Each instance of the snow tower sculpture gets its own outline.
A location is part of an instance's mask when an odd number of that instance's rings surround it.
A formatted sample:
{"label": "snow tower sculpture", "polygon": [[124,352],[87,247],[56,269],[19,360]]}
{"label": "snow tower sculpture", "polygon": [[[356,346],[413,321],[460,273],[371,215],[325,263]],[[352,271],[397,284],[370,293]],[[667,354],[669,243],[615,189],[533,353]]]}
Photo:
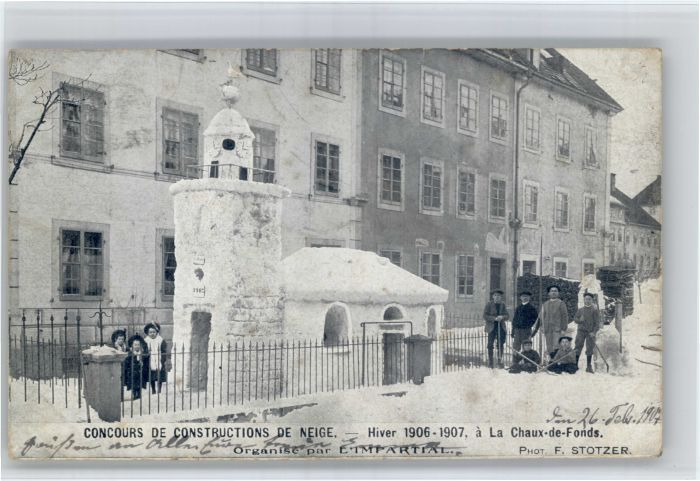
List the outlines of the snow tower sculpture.
{"label": "snow tower sculpture", "polygon": [[254,343],[280,337],[283,332],[284,295],[279,271],[281,258],[281,200],[290,194],[290,190],[274,184],[255,182],[253,178],[253,134],[247,122],[239,112],[233,108],[240,95],[237,87],[230,81],[221,87],[226,106],[214,116],[204,133],[204,159],[201,178],[180,181],[169,188],[174,201],[175,240],[177,260],[175,278],[173,344],[177,352],[186,351],[177,358],[178,372],[183,372],[183,387],[195,390],[206,389],[208,376],[213,376],[212,352],[215,345],[218,351],[243,340]]}

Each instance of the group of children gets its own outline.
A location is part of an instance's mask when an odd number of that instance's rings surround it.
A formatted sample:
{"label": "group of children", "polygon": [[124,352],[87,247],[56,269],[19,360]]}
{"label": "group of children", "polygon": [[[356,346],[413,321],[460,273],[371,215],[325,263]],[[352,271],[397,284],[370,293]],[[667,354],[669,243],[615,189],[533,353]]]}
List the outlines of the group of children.
{"label": "group of children", "polygon": [[150,385],[152,394],[160,393],[162,384],[167,381],[167,373],[171,368],[166,341],[160,335],[160,326],[157,322],[147,323],[144,329],[145,338],[138,334],[133,334],[127,341],[125,329],[117,329],[111,334],[112,346],[119,351],[129,353],[123,362],[122,385],[132,392],[132,399],[140,399],[142,390]]}
{"label": "group of children", "polygon": [[[592,358],[596,343],[596,334],[600,327],[600,312],[593,302],[594,296],[588,292],[584,294],[584,306],[578,309],[573,320],[577,325],[577,330],[574,347],[571,346],[572,338],[565,334],[570,321],[566,304],[559,297],[560,291],[557,285],[547,287],[548,299],[543,305],[539,313],[530,303],[532,292],[524,291],[519,294],[520,302],[515,311],[512,323],[511,335],[513,339],[513,361],[509,371],[513,373],[528,372],[537,372],[543,369],[556,373],[577,373],[579,359],[585,344],[587,364],[586,372],[593,373]],[[489,367],[494,368],[494,345],[497,341],[499,367],[503,367],[503,353],[506,336],[505,322],[509,320],[509,314],[502,300],[503,291],[497,290],[492,293],[492,299],[484,309],[485,330],[488,335],[487,347]],[[533,349],[532,340],[540,328],[544,336],[546,349],[549,354],[549,361],[543,365],[539,353]]]}

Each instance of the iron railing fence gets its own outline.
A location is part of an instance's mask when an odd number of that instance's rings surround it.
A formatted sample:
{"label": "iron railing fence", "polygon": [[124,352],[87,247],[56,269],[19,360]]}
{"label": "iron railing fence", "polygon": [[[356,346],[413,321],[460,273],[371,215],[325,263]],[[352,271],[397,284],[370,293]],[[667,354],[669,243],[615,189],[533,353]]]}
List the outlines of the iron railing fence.
{"label": "iron railing fence", "polygon": [[[140,358],[131,352],[122,364],[121,381],[114,389],[121,389],[123,415],[127,417],[157,413],[191,411],[269,401],[335,391],[410,382],[412,365],[403,335],[393,333],[361,338],[344,339],[332,344],[317,340],[283,340],[237,341],[224,344],[216,343],[188,349],[182,344],[173,345],[166,353],[152,355],[155,363],[151,365],[151,354],[145,352]],[[60,407],[80,407],[85,393],[81,352],[92,344],[65,343],[14,335],[10,339],[10,372],[15,381],[11,383],[10,402],[50,403]],[[488,362],[487,334],[479,328],[444,330],[431,341],[431,375],[486,366]],[[503,367],[508,368],[512,361],[511,335],[507,332],[503,352]],[[498,341],[494,347],[494,362],[498,368]],[[536,335],[534,348],[542,353],[540,341]]]}
{"label": "iron railing fence", "polygon": [[9,313],[9,334],[57,344],[111,344],[111,333],[118,329],[126,330],[127,338],[134,334],[144,335],[143,328],[150,322],[158,322],[161,327],[161,336],[171,340],[173,329],[171,308],[135,307],[104,307],[99,305],[89,307],[71,308],[39,307],[16,309]]}

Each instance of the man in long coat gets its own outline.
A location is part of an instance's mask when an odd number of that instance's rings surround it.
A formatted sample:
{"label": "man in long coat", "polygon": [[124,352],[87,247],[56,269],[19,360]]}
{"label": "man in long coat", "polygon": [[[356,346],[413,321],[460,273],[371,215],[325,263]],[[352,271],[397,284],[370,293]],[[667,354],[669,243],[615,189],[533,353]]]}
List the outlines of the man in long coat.
{"label": "man in long coat", "polygon": [[559,338],[565,334],[569,321],[569,317],[566,304],[559,298],[559,286],[553,285],[547,288],[549,299],[542,305],[541,312],[534,329],[533,336],[541,327],[545,335],[546,348],[547,352],[551,353],[558,348]]}
{"label": "man in long coat", "polygon": [[505,326],[505,322],[509,319],[509,315],[506,306],[502,301],[503,291],[497,290],[492,293],[492,300],[488,302],[484,309],[483,318],[485,322],[485,331],[488,335],[487,347],[489,368],[493,368],[493,352],[494,342],[498,340],[498,359],[499,367],[503,367],[503,357],[504,345],[507,334]]}

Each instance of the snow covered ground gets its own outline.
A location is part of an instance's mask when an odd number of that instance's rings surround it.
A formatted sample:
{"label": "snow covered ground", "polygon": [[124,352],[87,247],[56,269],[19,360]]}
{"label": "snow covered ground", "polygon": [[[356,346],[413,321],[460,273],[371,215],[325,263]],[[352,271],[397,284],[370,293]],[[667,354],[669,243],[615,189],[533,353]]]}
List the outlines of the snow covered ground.
{"label": "snow covered ground", "polygon": [[[619,353],[620,339],[614,324],[604,327],[598,335],[598,344],[611,369],[607,373],[602,358],[596,360],[596,374],[589,374],[582,370],[574,375],[555,375],[544,372],[536,374],[511,374],[504,370],[477,368],[431,376],[422,385],[404,384],[304,396],[270,402],[262,400],[241,406],[225,406],[181,412],[165,412],[163,394],[161,398],[161,411],[157,413],[156,398],[151,397],[151,415],[134,416],[133,420],[171,422],[193,420],[228,420],[263,421],[283,415],[286,422],[340,423],[357,421],[359,416],[364,422],[450,422],[499,423],[539,423],[551,416],[553,406],[560,405],[563,413],[576,413],[589,406],[598,406],[607,409],[626,402],[634,402],[640,405],[659,404],[661,399],[662,346],[661,327],[661,280],[649,280],[641,286],[641,304],[637,295],[634,314],[623,320],[622,335],[623,351]],[[51,404],[51,391],[43,381],[41,388],[41,404],[37,405],[37,383],[30,380],[27,384],[29,401],[24,403],[24,385],[22,380],[12,379],[9,385],[12,393],[9,407],[11,420],[25,419],[30,422],[84,422],[88,419],[86,407],[77,408],[77,391],[72,384],[69,390],[69,408],[65,407],[63,385],[56,384],[55,404]],[[130,402],[125,403],[125,418],[130,419]],[[281,412],[275,409],[291,406],[299,407]],[[94,423],[98,418],[93,410],[90,418]],[[144,411],[148,401],[146,396],[143,401]],[[570,329],[575,334],[573,323]]]}

